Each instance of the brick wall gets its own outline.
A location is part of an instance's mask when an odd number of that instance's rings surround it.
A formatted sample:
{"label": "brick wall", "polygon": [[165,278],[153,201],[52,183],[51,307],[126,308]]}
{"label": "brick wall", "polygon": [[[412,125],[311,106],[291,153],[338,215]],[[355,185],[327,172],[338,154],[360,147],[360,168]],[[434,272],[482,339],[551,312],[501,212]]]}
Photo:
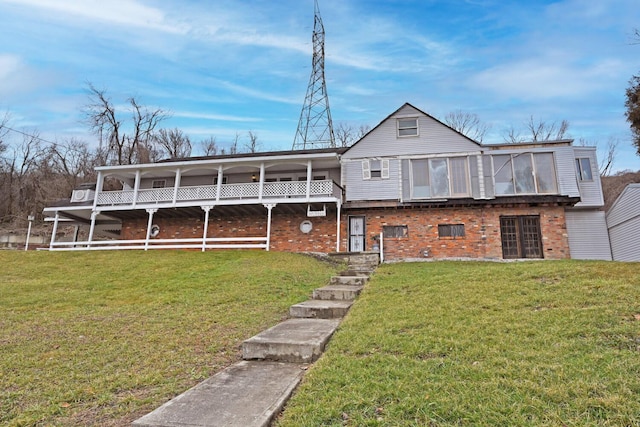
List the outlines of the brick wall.
{"label": "brick wall", "polygon": [[[553,206],[529,207],[525,206],[502,207],[487,206],[470,208],[403,209],[352,210],[342,214],[340,251],[348,251],[348,217],[352,215],[365,215],[367,237],[364,249],[371,250],[374,242],[372,237],[379,235],[385,225],[407,225],[407,237],[384,238],[385,259],[423,258],[427,252],[429,258],[441,258],[460,257],[502,259],[500,215],[539,215],[544,259],[564,259],[570,257],[564,211],[563,207]],[[271,250],[298,252],[334,252],[336,248],[336,223],[335,212],[328,212],[326,217],[307,218],[304,213],[294,214],[279,212],[274,208],[272,218]],[[208,237],[249,237],[266,236],[267,210],[263,215],[223,218],[212,215],[209,222]],[[159,238],[201,238],[205,214],[198,218],[166,219],[158,218],[153,221],[161,227]],[[122,230],[122,239],[145,239],[147,219],[125,220]],[[464,224],[465,237],[439,237],[438,224]],[[303,220],[310,220],[314,227],[308,235],[301,232],[299,226]]]}
{"label": "brick wall", "polygon": [[[270,250],[289,252],[320,252],[327,253],[336,251],[336,219],[335,212],[328,212],[326,217],[308,218],[305,213],[297,214],[290,214],[277,212],[277,208],[272,211],[271,240]],[[223,218],[210,215],[207,237],[265,237],[267,233],[267,212],[265,208],[264,215],[227,217]],[[202,238],[203,234],[204,218],[204,212],[200,218],[154,218],[153,223],[160,227],[160,232],[157,238],[165,239],[178,238]],[[122,238],[127,240],[132,239],[144,239],[146,235],[147,219],[125,220],[122,229]],[[307,235],[300,230],[300,223],[305,220],[311,221],[313,228]]]}
{"label": "brick wall", "polygon": [[[502,259],[502,251],[500,224],[500,215],[539,215],[542,238],[543,256],[547,259],[564,259],[570,257],[564,212],[564,208],[556,206],[530,207],[504,207],[489,206],[469,208],[361,210],[349,211],[348,215],[363,215],[366,219],[366,249],[370,250],[374,242],[372,237],[379,235],[385,225],[392,226],[407,225],[407,237],[393,238],[384,238],[385,259],[424,258],[426,252],[430,258],[441,258],[460,257]],[[438,228],[439,224],[464,224],[465,237],[439,237]],[[342,248],[346,248],[346,240]]]}

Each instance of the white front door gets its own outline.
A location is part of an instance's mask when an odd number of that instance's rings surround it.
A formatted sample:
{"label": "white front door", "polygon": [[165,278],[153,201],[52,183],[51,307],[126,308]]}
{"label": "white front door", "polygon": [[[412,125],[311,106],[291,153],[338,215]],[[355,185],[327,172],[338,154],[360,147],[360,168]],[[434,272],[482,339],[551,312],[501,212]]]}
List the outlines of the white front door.
{"label": "white front door", "polygon": [[361,252],[365,250],[365,216],[349,216],[349,252]]}

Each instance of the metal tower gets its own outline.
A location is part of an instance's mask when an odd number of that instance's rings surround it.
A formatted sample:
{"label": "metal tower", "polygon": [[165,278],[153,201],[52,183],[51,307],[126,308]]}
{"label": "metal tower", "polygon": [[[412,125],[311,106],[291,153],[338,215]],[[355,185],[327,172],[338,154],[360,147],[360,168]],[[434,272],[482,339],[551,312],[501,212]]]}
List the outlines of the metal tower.
{"label": "metal tower", "polygon": [[334,136],[324,73],[324,47],[325,33],[317,1],[315,0],[314,18],[312,70],[292,149],[297,150],[319,148],[332,148],[336,146]]}

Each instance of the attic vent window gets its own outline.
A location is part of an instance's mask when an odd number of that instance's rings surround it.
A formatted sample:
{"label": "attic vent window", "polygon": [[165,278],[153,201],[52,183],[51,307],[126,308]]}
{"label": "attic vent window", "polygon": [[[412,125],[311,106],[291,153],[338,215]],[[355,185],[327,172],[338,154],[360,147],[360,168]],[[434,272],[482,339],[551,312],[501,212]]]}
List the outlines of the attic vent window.
{"label": "attic vent window", "polygon": [[419,132],[418,131],[418,118],[403,118],[401,119],[397,119],[397,125],[398,137],[413,136],[418,136]]}

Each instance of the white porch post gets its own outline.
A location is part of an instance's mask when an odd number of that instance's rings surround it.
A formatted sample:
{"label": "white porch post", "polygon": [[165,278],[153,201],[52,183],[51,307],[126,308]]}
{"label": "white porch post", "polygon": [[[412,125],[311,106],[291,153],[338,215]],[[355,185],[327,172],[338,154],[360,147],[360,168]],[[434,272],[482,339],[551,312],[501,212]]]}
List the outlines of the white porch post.
{"label": "white porch post", "polygon": [[51,238],[50,245],[49,247],[51,251],[53,248],[55,242],[55,238],[57,231],[58,224],[59,218],[59,213],[60,212],[56,211],[54,219],[54,221]]}
{"label": "white porch post", "polygon": [[216,201],[220,201],[221,191],[221,187],[223,179],[223,169],[222,165],[219,165],[218,170],[218,177],[216,193]]}
{"label": "white porch post", "polygon": [[147,229],[144,248],[145,251],[148,250],[149,243],[152,224],[153,220],[153,216],[157,211],[159,209],[146,209],[146,211],[149,215]]}
{"label": "white porch post", "polygon": [[340,253],[340,241],[341,221],[341,204],[342,203],[338,202],[336,203],[337,209],[337,231],[336,236],[337,234],[336,251]]}
{"label": "white porch post", "polygon": [[258,192],[259,200],[261,201],[263,197],[264,184],[265,178],[265,166],[263,161],[260,166],[260,170],[259,189],[259,194]]}
{"label": "white porch post", "polygon": [[87,247],[90,247],[92,243],[95,227],[96,219],[97,215],[101,212],[94,210],[91,214],[91,221],[87,243]]}
{"label": "white porch post", "polygon": [[201,208],[205,213],[205,217],[203,233],[202,250],[202,252],[205,252],[206,248],[206,242],[208,230],[209,220],[210,210],[214,207],[212,206],[201,206]]}
{"label": "white porch post", "polygon": [[269,251],[270,249],[271,226],[272,214],[272,209],[277,205],[275,204],[264,204],[265,208],[267,208],[268,212],[267,225],[267,236],[266,247],[266,251]]}
{"label": "white porch post", "polygon": [[173,201],[173,205],[175,205],[177,200],[178,192],[181,182],[181,170],[179,167],[176,171],[174,189]]}
{"label": "white porch post", "polygon": [[103,187],[103,183],[104,177],[103,179],[102,171],[98,171],[97,175],[96,184],[96,189],[93,206],[93,211],[95,211],[98,203],[98,199],[101,192],[102,192]]}
{"label": "white porch post", "polygon": [[133,206],[135,207],[137,203],[138,195],[140,186],[141,174],[139,169],[136,171],[134,183],[133,196]]}
{"label": "white porch post", "polygon": [[308,202],[310,199],[311,184],[312,174],[312,162],[310,159],[307,164],[307,171],[306,192],[306,198]]}

